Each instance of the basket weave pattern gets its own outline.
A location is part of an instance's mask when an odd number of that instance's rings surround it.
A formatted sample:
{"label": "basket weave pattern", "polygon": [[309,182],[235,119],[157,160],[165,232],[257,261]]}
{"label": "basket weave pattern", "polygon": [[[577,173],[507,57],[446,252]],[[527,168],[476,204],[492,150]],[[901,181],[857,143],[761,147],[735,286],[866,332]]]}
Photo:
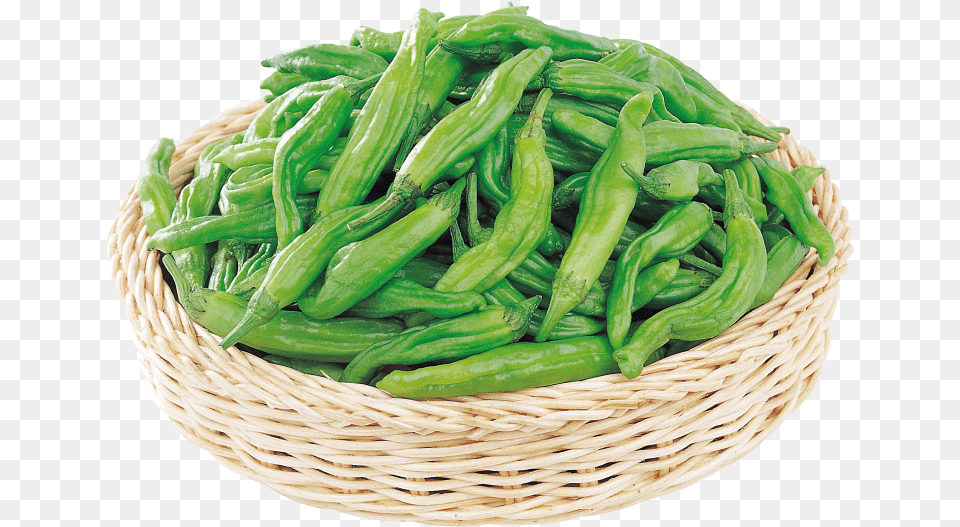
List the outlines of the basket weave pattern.
{"label": "basket weave pattern", "polygon": [[[808,396],[819,376],[830,343],[829,322],[837,303],[838,283],[851,252],[847,212],[828,171],[816,181],[812,202],[838,244],[836,256],[827,267],[818,267],[814,250],[770,302],[754,310],[717,338],[648,367],[638,379],[630,380],[618,374],[542,388],[432,401],[397,399],[371,386],[341,383],[277,366],[233,348],[221,351],[218,338],[191,321],[164,280],[158,252],[145,250],[147,234],[135,188],[130,190],[109,233],[108,252],[119,294],[135,332],[141,368],[156,392],[158,404],[187,439],[209,452],[224,465],[300,503],[381,520],[409,520],[435,524],[546,523],[612,511],[686,487],[744,456],[765,438]],[[256,100],[225,111],[178,143],[169,177],[177,191],[192,177],[194,164],[205,146],[221,137],[244,130],[265,103]],[[787,135],[772,156],[790,166],[818,164],[809,151]]]}

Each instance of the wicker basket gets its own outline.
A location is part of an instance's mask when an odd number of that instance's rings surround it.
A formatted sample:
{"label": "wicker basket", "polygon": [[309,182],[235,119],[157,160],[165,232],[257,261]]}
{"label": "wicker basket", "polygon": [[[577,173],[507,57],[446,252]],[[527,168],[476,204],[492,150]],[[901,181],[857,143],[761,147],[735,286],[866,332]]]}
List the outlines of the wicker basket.
{"label": "wicker basket", "polygon": [[[830,342],[829,323],[837,302],[839,278],[845,273],[850,252],[848,214],[827,171],[813,189],[814,204],[837,243],[837,256],[825,267],[817,267],[813,250],[771,301],[753,311],[717,338],[646,368],[640,378],[631,381],[618,374],[542,388],[444,400],[418,401],[395,398],[373,387],[340,383],[274,365],[234,348],[222,351],[217,338],[190,320],[163,279],[158,253],[144,249],[147,235],[135,189],[129,193],[109,234],[108,251],[118,290],[136,334],[140,362],[161,407],[187,439],[206,450],[227,467],[304,504],[370,518],[439,524],[546,523],[612,511],[689,486],[749,453],[807,397],[817,381]],[[224,112],[179,142],[169,176],[178,190],[192,177],[193,166],[204,147],[215,139],[243,130],[265,103],[255,100]],[[787,135],[773,156],[790,165],[818,165],[810,153]]]}

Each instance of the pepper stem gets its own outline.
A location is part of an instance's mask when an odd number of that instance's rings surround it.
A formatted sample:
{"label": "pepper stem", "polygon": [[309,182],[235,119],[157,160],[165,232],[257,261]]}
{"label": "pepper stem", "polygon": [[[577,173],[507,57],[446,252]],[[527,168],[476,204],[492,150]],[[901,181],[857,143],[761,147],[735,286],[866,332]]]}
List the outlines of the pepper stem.
{"label": "pepper stem", "polygon": [[279,313],[280,309],[279,303],[271,295],[261,288],[253,296],[250,300],[247,309],[238,325],[229,333],[224,337],[220,344],[221,349],[226,349],[238,343],[246,334],[260,326],[269,322]]}
{"label": "pepper stem", "polygon": [[363,93],[376,86],[383,74],[382,72],[360,80],[344,83],[343,86],[353,100],[354,106],[355,106],[359,103],[359,99]]}
{"label": "pepper stem", "polygon": [[738,217],[742,215],[748,216],[753,219],[754,215],[751,209],[744,199],[743,193],[740,189],[735,173],[729,169],[724,169],[723,174],[725,188],[724,223],[728,223],[730,219]]}
{"label": "pepper stem", "polygon": [[669,190],[671,183],[669,179],[659,170],[655,176],[644,175],[635,169],[630,163],[624,162],[620,167],[635,181],[636,181],[642,190],[658,200],[663,200]]}
{"label": "pepper stem", "polygon": [[531,320],[533,315],[543,297],[538,295],[507,307],[506,306],[503,317],[511,326],[514,336],[515,341],[524,335]]}
{"label": "pepper stem", "polygon": [[678,260],[685,263],[707,272],[715,276],[719,276],[722,272],[721,268],[689,253],[687,253],[677,257]]}

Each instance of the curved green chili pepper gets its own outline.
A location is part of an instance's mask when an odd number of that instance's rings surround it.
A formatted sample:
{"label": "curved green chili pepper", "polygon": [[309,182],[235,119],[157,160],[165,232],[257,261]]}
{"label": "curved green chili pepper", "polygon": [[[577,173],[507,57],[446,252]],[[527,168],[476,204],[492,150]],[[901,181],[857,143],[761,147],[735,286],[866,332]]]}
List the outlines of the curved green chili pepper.
{"label": "curved green chili pepper", "polygon": [[700,271],[696,271],[680,268],[677,277],[661,291],[650,300],[645,307],[652,310],[660,310],[675,305],[693,298],[709,287],[715,279],[714,275]]}
{"label": "curved green chili pepper", "polygon": [[[618,118],[618,111],[604,104],[594,103],[575,97],[555,94],[548,105],[544,117],[544,123],[551,123],[555,110],[564,110],[575,111],[586,116],[594,118],[611,127],[615,126]],[[528,93],[521,97],[516,109],[516,113],[528,113],[533,106],[537,93]]]}
{"label": "curved green chili pepper", "polygon": [[271,58],[261,61],[261,66],[274,68],[283,73],[296,73],[314,80],[323,80],[338,75],[344,75],[356,78],[365,78],[384,72],[388,66],[387,61],[372,52],[356,47],[333,44],[318,44],[280,53]]}
{"label": "curved green chili pepper", "polygon": [[[722,117],[726,115],[728,120],[740,131],[775,142],[781,139],[780,132],[789,133],[789,129],[768,127],[760,122],[747,111],[734,103],[717,89],[699,73],[677,59],[650,44],[642,44],[649,53],[665,60],[674,66],[681,74],[698,109],[698,117],[706,117],[705,121],[712,118],[706,114],[711,114]],[[712,122],[703,122],[709,124],[720,125],[714,116]]]}
{"label": "curved green chili pepper", "polygon": [[617,364],[612,357],[612,349],[604,336],[574,338],[546,343],[517,343],[498,348],[449,364],[420,368],[413,371],[393,371],[375,385],[396,396],[412,399],[421,399],[473,395],[483,393],[506,392],[586,379],[618,372]]}
{"label": "curved green chili pepper", "polygon": [[653,85],[660,89],[664,97],[666,108],[683,122],[692,122],[696,118],[697,108],[682,77],[675,67],[665,60],[651,54],[643,47],[641,43],[637,42],[599,60],[599,62],[624,76],[640,82],[645,82]]}
{"label": "curved green chili pepper", "polygon": [[344,369],[344,365],[340,364],[302,359],[290,358],[274,355],[267,355],[262,358],[268,362],[290,368],[307,374],[319,376],[327,376],[335,381],[339,381]]}
{"label": "curved green chili pepper", "polygon": [[169,169],[173,154],[175,150],[175,145],[172,139],[160,138],[153,146],[141,164],[140,176],[136,184],[136,188],[139,198],[148,234],[153,234],[170,224],[172,214],[176,206],[177,200],[169,180]]}
{"label": "curved green chili pepper", "polygon": [[359,26],[354,31],[351,37],[350,45],[359,47],[380,56],[388,62],[392,62],[399,51],[404,33],[404,31],[399,31],[391,33],[382,32],[376,29],[365,26]]}
{"label": "curved green chili pepper", "polygon": [[497,215],[494,226],[483,242],[477,244],[454,263],[435,287],[436,291],[484,291],[504,278],[524,260],[545,237],[550,220],[549,205],[553,187],[553,171],[544,149],[545,135],[542,126],[542,114],[553,92],[548,89],[542,91],[540,97],[516,143],[512,169],[511,197]]}
{"label": "curved green chili pepper", "polygon": [[386,199],[378,209],[366,217],[351,223],[351,228],[355,228],[384,214],[421,195],[425,189],[431,186],[443,172],[459,159],[478,150],[492,138],[508,120],[525,86],[543,67],[550,58],[552,51],[544,47],[535,51],[525,50],[499,66],[470,101],[461,105],[435,127],[412,150],[392,183]]}
{"label": "curved green chili pepper", "polygon": [[239,266],[237,257],[234,251],[236,241],[232,240],[219,240],[216,252],[211,259],[211,271],[207,287],[212,290],[217,291],[225,291],[233,281],[236,275]]}
{"label": "curved green chili pepper", "polygon": [[547,87],[561,93],[575,96],[586,100],[620,107],[639,93],[650,92],[653,96],[652,108],[646,122],[658,119],[680,122],[666,108],[663,95],[657,87],[645,82],[638,82],[622,75],[601,63],[578,59],[562,61],[549,64],[530,86],[537,87]]}
{"label": "curved green chili pepper", "polygon": [[834,240],[822,221],[814,212],[811,200],[783,164],[770,158],[754,158],[750,160],[755,164],[767,189],[766,198],[782,211],[791,228],[802,242],[817,249],[819,266],[826,266],[835,254],[836,248]]}
{"label": "curved green chili pepper", "polygon": [[[375,320],[356,318],[340,318],[330,321],[316,321],[296,311],[283,311],[272,321],[251,331],[239,342],[257,349],[274,355],[318,361],[347,362],[369,345],[394,338],[405,329],[401,322],[389,319]],[[247,303],[232,294],[205,289],[189,290],[172,257],[166,255],[163,260],[164,266],[174,278],[177,289],[178,300],[193,320],[214,334],[221,335],[227,332],[239,322],[245,313]]]}
{"label": "curved green chili pepper", "polygon": [[743,199],[733,172],[727,169],[723,174],[726,188],[725,225],[728,238],[728,249],[723,260],[723,272],[707,290],[692,299],[659,312],[644,322],[633,335],[628,344],[615,352],[614,356],[625,376],[632,379],[639,375],[649,354],[672,339],[693,340],[712,338],[723,332],[748,311],[757,294],[764,279],[766,270],[766,257],[760,232],[753,218],[749,207]]}
{"label": "curved green chili pepper", "polygon": [[626,172],[637,181],[642,191],[658,200],[679,202],[688,201],[697,195],[701,186],[706,185],[722,185],[722,178],[707,164],[683,160],[654,168],[644,175],[627,164],[623,167]]}
{"label": "curved green chili pepper", "polygon": [[302,296],[297,300],[300,310],[312,318],[325,319],[335,317],[384,285],[405,264],[435,242],[446,230],[459,213],[461,196],[466,181],[460,180],[448,190],[435,196],[407,216],[388,226],[382,231],[359,242],[343,247],[335,258],[338,262],[328,267],[322,287],[314,296]]}
{"label": "curved green chili pepper", "polygon": [[769,250],[767,257],[767,265],[765,277],[759,291],[750,308],[751,310],[769,301],[775,296],[776,292],[791,275],[799,268],[809,251],[809,247],[804,244],[795,236],[791,235],[783,238]]}
{"label": "curved green chili pepper", "polygon": [[600,121],[573,110],[559,109],[553,112],[553,123],[557,136],[568,142],[582,146],[600,154],[605,151],[613,136],[614,127],[605,124]]}
{"label": "curved green chili pepper", "polygon": [[801,165],[791,171],[791,175],[795,178],[802,189],[806,192],[808,192],[812,190],[818,177],[825,172],[825,168]]}
{"label": "curved green chili pepper", "polygon": [[275,255],[259,288],[253,296],[241,321],[228,336],[227,346],[231,345],[252,329],[270,321],[285,307],[295,301],[314,281],[326,267],[335,252],[345,245],[364,238],[380,229],[392,217],[385,217],[382,222],[372,223],[361,229],[350,231],[345,227],[348,222],[364,214],[376,206],[375,202],[367,205],[344,209],[320,219],[303,234]]}
{"label": "curved green chili pepper", "polygon": [[[272,200],[273,174],[273,167],[269,165],[254,165],[261,168],[256,172],[259,177],[250,181],[236,184],[228,180],[227,184],[221,189],[221,201],[229,204],[230,212],[220,211],[226,214],[262,205]],[[299,194],[315,194],[320,190],[329,174],[329,170],[315,169],[305,173],[296,191]]]}
{"label": "curved green chili pepper", "polygon": [[411,328],[389,341],[372,345],[365,349],[348,364],[340,382],[367,383],[374,377],[378,369],[387,365],[414,365],[432,361],[456,359],[473,355],[514,342],[524,334],[532,313],[540,299],[533,297],[519,304],[508,306],[490,305],[477,312],[450,319],[440,320],[427,325]]}
{"label": "curved green chili pepper", "polygon": [[714,223],[710,227],[708,231],[701,241],[700,244],[705,250],[716,258],[722,261],[724,255],[726,251],[726,233],[720,226]]}
{"label": "curved green chili pepper", "polygon": [[[218,216],[207,216],[190,219],[164,228],[158,231],[147,242],[147,249],[158,249],[165,253],[169,253],[197,245],[216,241],[227,238],[236,239],[248,243],[276,242],[275,220],[275,208],[272,202],[268,202],[263,205],[245,210],[240,213]],[[296,197],[299,214],[308,216],[316,195],[309,194]]]}
{"label": "curved green chili pepper", "polygon": [[555,186],[551,200],[551,209],[555,212],[560,211],[576,203],[580,202],[585,184],[589,176],[589,172],[581,172],[570,176],[563,180],[560,184]]}
{"label": "curved green chili pepper", "polygon": [[688,252],[705,236],[713,222],[713,217],[708,206],[698,202],[687,202],[673,207],[649,230],[634,239],[619,257],[616,272],[608,295],[607,308],[608,333],[615,348],[621,347],[626,337],[627,330],[630,325],[634,293],[638,273],[652,263],[655,258],[674,258]]}
{"label": "curved green chili pepper", "polygon": [[275,71],[260,83],[260,88],[270,91],[275,96],[279,96],[294,88],[310,81],[310,79],[301,75],[293,73],[283,73]]}
{"label": "curved green chili pepper", "polygon": [[495,57],[503,51],[503,44],[518,43],[528,48],[534,49],[545,46],[553,49],[556,60],[577,58],[597,60],[615,50],[615,45],[608,39],[548,25],[533,17],[511,14],[487,14],[473,20],[458,31],[440,42],[439,46],[450,52],[464,55],[472,59],[491,55]]}
{"label": "curved green chili pepper", "polygon": [[260,245],[256,252],[240,266],[234,279],[226,291],[235,294],[232,290],[235,284],[239,285],[253,274],[269,265],[277,249],[277,244],[273,243],[265,243]]}
{"label": "curved green chili pepper", "polygon": [[[230,172],[223,165],[211,162],[211,158],[224,148],[239,141],[242,136],[237,134],[208,145],[201,154],[194,169],[194,176],[190,183],[183,188],[171,215],[171,223],[175,224],[188,219],[210,215],[217,204],[217,197]],[[210,265],[205,244],[197,245],[176,251],[172,254],[191,287],[203,287],[208,281]]]}
{"label": "curved green chili pepper", "polygon": [[643,123],[651,108],[653,97],[649,92],[643,92],[624,105],[610,146],[593,169],[584,191],[573,236],[553,283],[551,298],[543,324],[537,336],[537,341],[543,341],[562,316],[580,303],[601,274],[605,261],[609,259],[633,207],[639,190],[637,183],[622,171],[621,164],[627,161],[643,170],[645,156]]}
{"label": "curved green chili pepper", "polygon": [[[725,200],[725,191],[723,187],[718,185],[710,185],[699,188],[698,197],[704,202],[714,207],[723,207]],[[767,223],[769,219],[767,207],[761,202],[756,201],[751,197],[744,194],[743,197],[752,211],[757,222]]]}
{"label": "curved green chili pepper", "polygon": [[349,134],[347,146],[333,168],[318,201],[315,216],[322,216],[343,208],[359,204],[368,195],[390,158],[396,154],[409,128],[419,104],[418,99],[425,77],[425,47],[428,41],[437,32],[437,22],[443,15],[420,8],[412,24],[406,31],[396,58],[387,68]]}
{"label": "curved green chili pepper", "polygon": [[[300,216],[295,209],[294,203],[300,183],[307,171],[327,152],[338,137],[356,103],[356,97],[360,93],[349,88],[335,87],[324,93],[303,118],[281,138],[276,150],[274,161],[272,195],[276,210],[276,229],[279,247],[282,249],[303,232],[303,223]],[[326,180],[330,182],[333,172]]]}
{"label": "curved green chili pepper", "polygon": [[232,170],[238,170],[245,167],[257,165],[272,164],[280,138],[271,137],[248,142],[243,142],[231,145],[225,148],[212,158],[211,162],[223,164]]}
{"label": "curved green chili pepper", "polygon": [[424,311],[436,318],[452,318],[477,310],[487,304],[482,295],[473,291],[453,292],[440,292],[420,285],[413,281],[394,277],[368,297],[364,298],[345,311],[343,315],[370,318],[384,318],[415,311]]}

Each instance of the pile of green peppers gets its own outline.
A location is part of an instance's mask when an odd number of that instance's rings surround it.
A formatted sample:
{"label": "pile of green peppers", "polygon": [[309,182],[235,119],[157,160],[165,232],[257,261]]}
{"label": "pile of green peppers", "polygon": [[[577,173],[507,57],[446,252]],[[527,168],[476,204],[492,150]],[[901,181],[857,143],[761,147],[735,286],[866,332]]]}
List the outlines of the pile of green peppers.
{"label": "pile of green peppers", "polygon": [[511,6],[482,15],[449,17],[420,8],[407,29],[393,34],[359,27],[349,45],[321,44],[281,53],[262,62],[274,70],[263,82],[267,104],[245,131],[208,145],[197,160],[192,181],[177,196],[168,180],[174,142],[162,138],[145,158],[137,188],[149,237],[147,248],[164,252],[162,261],[182,305],[193,320],[223,338],[222,347],[236,345],[271,362],[343,382],[367,383],[406,398],[450,397],[523,389],[617,373],[636,378],[645,366],[717,336],[749,311],[769,301],[814,248],[820,265],[827,265],[835,253],[834,240],[813,208],[809,194],[823,169],[803,166],[793,170],[768,156],[787,129],[764,126],[681,61],[646,43],[605,38],[551,26],[527,15],[527,8]]}

